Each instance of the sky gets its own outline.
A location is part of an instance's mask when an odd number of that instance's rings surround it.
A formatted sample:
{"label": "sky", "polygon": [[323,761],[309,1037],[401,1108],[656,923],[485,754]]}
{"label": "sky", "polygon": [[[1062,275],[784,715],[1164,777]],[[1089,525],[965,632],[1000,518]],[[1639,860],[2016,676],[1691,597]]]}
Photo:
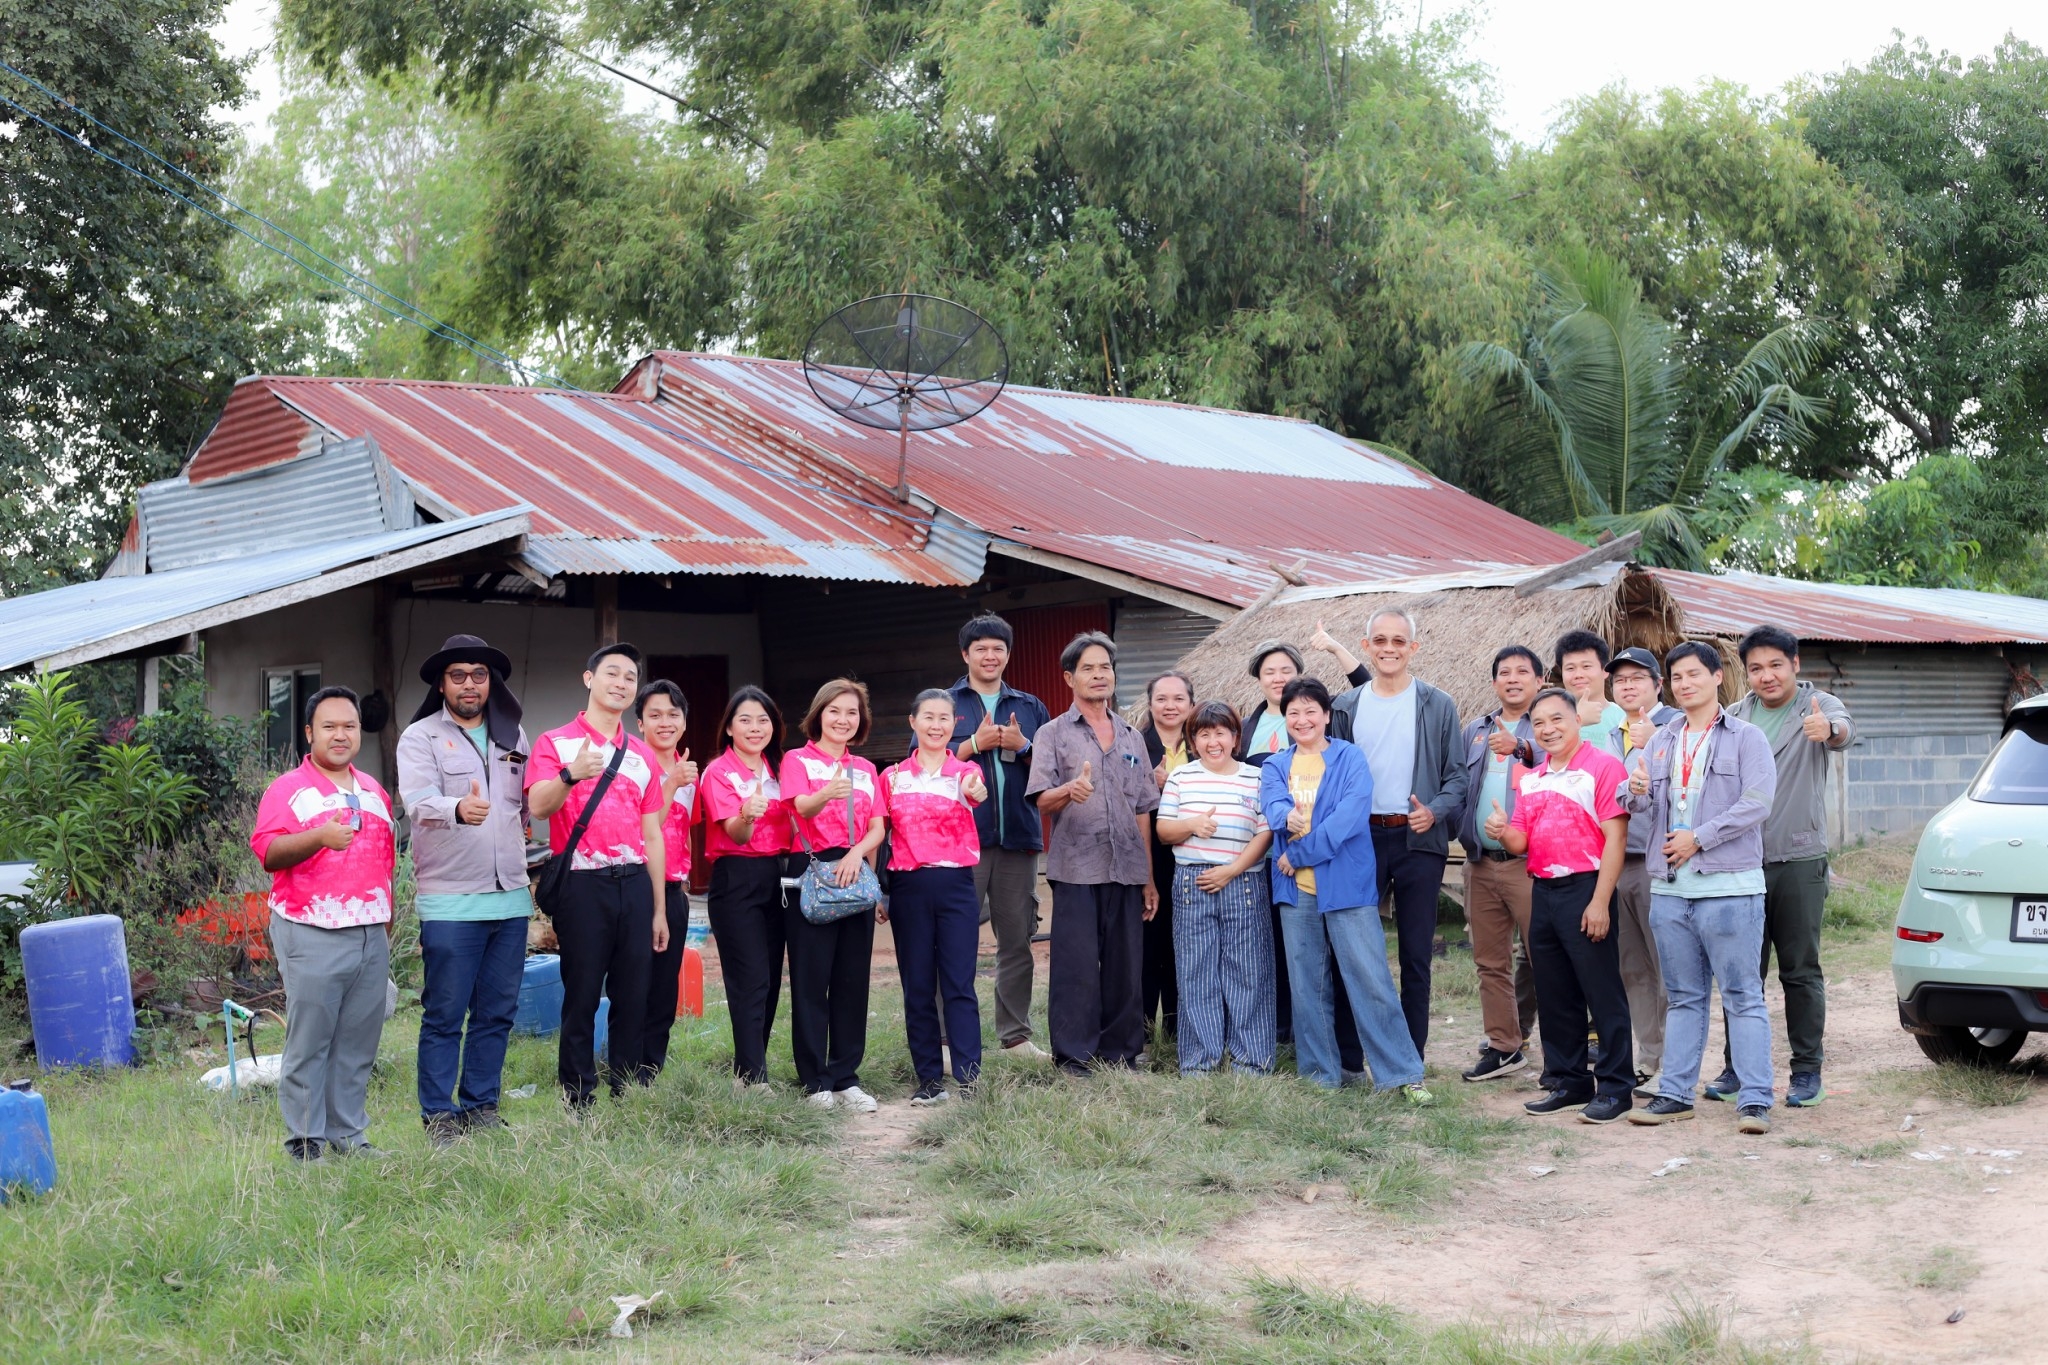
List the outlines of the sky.
{"label": "sky", "polygon": [[[1640,90],[1695,86],[1710,78],[1735,80],[1755,92],[1776,91],[1793,79],[1864,63],[1899,29],[1936,49],[1983,56],[2011,29],[2035,45],[2048,45],[2048,9],[2007,0],[1702,0],[1494,0],[1481,6],[1473,53],[1493,71],[1499,125],[1520,142],[1539,143],[1562,104],[1621,80]],[[235,55],[268,46],[277,0],[231,0],[217,33]],[[266,60],[251,76],[258,93],[236,117],[260,141],[280,84],[274,64]],[[1426,14],[1454,9],[1453,0],[1419,0]],[[630,108],[654,100],[628,87]]]}

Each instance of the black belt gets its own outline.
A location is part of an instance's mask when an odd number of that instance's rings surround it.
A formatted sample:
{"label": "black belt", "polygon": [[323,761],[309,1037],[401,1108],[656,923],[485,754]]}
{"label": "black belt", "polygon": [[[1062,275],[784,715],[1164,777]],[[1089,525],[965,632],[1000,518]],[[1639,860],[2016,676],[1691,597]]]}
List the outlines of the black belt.
{"label": "black belt", "polygon": [[625,863],[615,865],[571,870],[570,876],[588,876],[616,880],[624,880],[646,872],[646,865],[642,863]]}
{"label": "black belt", "polygon": [[1519,860],[1526,855],[1515,855],[1503,849],[1487,849],[1481,848],[1478,855],[1482,860],[1490,862],[1503,863]]}

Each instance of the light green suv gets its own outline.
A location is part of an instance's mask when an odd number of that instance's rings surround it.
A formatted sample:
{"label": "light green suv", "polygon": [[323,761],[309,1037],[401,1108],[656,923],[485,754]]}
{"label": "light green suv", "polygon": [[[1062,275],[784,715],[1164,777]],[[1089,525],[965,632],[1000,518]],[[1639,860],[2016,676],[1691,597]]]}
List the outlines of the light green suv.
{"label": "light green suv", "polygon": [[2022,701],[2007,715],[2006,731],[1965,794],[1939,813],[1923,832],[1896,921],[1893,964],[1901,1024],[1935,1061],[2002,1066],[2018,1053],[2030,1031],[2048,1032],[2048,695]]}

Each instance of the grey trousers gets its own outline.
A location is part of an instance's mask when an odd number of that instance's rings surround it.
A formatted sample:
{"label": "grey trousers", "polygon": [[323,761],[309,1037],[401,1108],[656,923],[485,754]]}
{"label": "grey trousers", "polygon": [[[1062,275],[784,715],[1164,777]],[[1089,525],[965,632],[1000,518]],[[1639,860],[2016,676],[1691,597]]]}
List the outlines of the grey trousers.
{"label": "grey trousers", "polygon": [[287,1025],[279,1092],[280,1107],[291,1138],[317,1139],[346,1148],[360,1144],[367,1126],[366,1093],[385,1018],[390,942],[384,924],[332,930],[298,923],[272,914],[269,931],[285,988]]}
{"label": "grey trousers", "polygon": [[1651,892],[1644,855],[1630,854],[1626,857],[1612,900],[1612,918],[1619,951],[1620,968],[1634,1030],[1636,1069],[1652,1075],[1661,1069],[1668,1004],[1657,945],[1649,923]]}
{"label": "grey trousers", "polygon": [[974,869],[975,888],[985,922],[992,924],[996,945],[995,1023],[998,1042],[1005,1047],[1031,1038],[1030,1020],[1035,968],[1031,941],[1040,923],[1036,889],[1039,852],[984,848]]}

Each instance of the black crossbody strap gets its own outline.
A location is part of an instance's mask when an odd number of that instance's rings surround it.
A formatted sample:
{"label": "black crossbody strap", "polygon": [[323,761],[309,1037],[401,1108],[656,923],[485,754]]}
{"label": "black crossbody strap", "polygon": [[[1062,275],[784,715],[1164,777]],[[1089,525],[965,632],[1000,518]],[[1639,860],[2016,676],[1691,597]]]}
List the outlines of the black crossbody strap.
{"label": "black crossbody strap", "polygon": [[602,801],[620,768],[627,749],[625,737],[622,733],[619,742],[609,763],[597,780],[597,785],[583,808],[566,841],[561,858],[572,859],[594,813]]}

